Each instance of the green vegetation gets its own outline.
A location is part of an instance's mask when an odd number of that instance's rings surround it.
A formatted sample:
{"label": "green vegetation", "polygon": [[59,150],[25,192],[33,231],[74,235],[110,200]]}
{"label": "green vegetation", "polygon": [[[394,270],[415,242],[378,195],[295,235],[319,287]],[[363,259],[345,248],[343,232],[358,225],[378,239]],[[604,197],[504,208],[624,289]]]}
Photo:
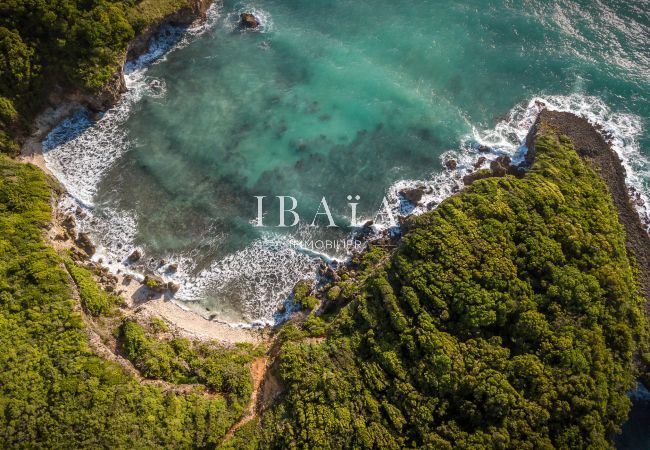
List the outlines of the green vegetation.
{"label": "green vegetation", "polygon": [[317,306],[319,302],[317,298],[310,294],[312,287],[312,282],[309,280],[305,280],[296,284],[293,291],[294,299],[294,303],[304,309],[309,310],[313,309]]}
{"label": "green vegetation", "polygon": [[189,0],[92,0],[88,1],[72,0],[0,0],[0,152],[15,154],[20,150],[14,140],[19,134],[24,134],[29,122],[42,107],[55,86],[65,90],[75,89],[92,94],[98,93],[117,71],[125,55],[127,44],[136,35],[165,16],[189,4]]}
{"label": "green vegetation", "polygon": [[[126,15],[135,32],[140,33],[151,24],[156,22],[162,18],[188,5],[188,0],[142,0],[126,8]],[[126,2],[127,5],[133,2]]]}
{"label": "green vegetation", "polygon": [[[603,180],[581,161],[569,142],[547,129],[537,140],[537,159],[526,177],[485,178],[441,204],[437,210],[419,217],[393,257],[377,247],[363,257],[356,278],[339,283],[334,297],[340,311],[327,326],[327,340],[321,344],[303,340],[306,333],[284,327],[277,372],[285,389],[280,401],[262,416],[260,446],[272,448],[514,448],[610,448],[612,435],[618,431],[631,405],[626,393],[634,384],[633,356],[647,343],[646,323],[632,268],[626,253],[624,233]],[[322,328],[313,320],[306,329]]]}
{"label": "green vegetation", "polygon": [[[241,400],[193,392],[183,395],[152,385],[141,385],[118,366],[101,359],[90,350],[81,315],[76,311],[63,261],[42,239],[44,228],[50,220],[50,190],[43,173],[34,166],[16,163],[0,156],[0,348],[0,448],[189,448],[214,447],[220,443],[227,431],[238,419],[241,411],[236,402]],[[210,358],[202,348],[191,348],[185,353],[197,358],[204,378],[217,385],[227,386],[229,377],[234,373],[232,392],[243,395],[250,390],[250,381],[243,382],[241,375],[248,357],[242,349],[224,353],[225,369],[219,369],[220,361]],[[242,362],[242,367],[232,369],[236,361]]]}
{"label": "green vegetation", "polygon": [[211,391],[229,395],[232,400],[232,407],[241,413],[248,402],[252,391],[252,383],[249,367],[256,352],[251,344],[240,344],[230,349],[210,343],[193,343],[186,339],[175,337],[168,340],[161,339],[156,330],[160,325],[154,322],[149,333],[143,326],[131,321],[126,321],[121,328],[122,346],[125,354],[145,377],[159,379],[177,384],[203,384]]}
{"label": "green vegetation", "polygon": [[68,257],[64,257],[63,261],[68,272],[71,276],[76,286],[79,293],[82,305],[89,314],[93,316],[103,316],[111,314],[114,310],[116,305],[123,303],[122,299],[116,295],[110,294],[99,288],[92,276],[92,274],[89,270],[79,266]]}

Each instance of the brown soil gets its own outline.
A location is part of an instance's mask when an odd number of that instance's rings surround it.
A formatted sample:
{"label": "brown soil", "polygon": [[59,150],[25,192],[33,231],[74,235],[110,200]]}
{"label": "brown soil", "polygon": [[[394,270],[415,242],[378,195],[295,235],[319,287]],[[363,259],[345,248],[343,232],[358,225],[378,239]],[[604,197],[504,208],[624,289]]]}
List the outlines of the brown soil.
{"label": "brown soil", "polygon": [[253,381],[253,391],[246,411],[240,420],[231,427],[224,439],[225,442],[230,439],[238,429],[256,417],[258,413],[258,395],[261,391],[262,383],[267,375],[267,369],[268,357],[260,357],[253,360],[251,367],[251,374]]}
{"label": "brown soil", "polygon": [[578,154],[598,172],[606,183],[618,212],[619,219],[625,229],[626,235],[626,246],[629,255],[636,259],[639,269],[640,290],[646,301],[646,310],[650,315],[650,236],[643,226],[638,213],[633,205],[628,188],[625,182],[626,173],[617,154],[613,150],[611,146],[592,124],[585,119],[570,113],[543,110],[539,115],[535,124],[529,133],[528,142],[530,156],[534,158],[534,137],[542,124],[551,127],[561,135],[566,135],[571,139]]}

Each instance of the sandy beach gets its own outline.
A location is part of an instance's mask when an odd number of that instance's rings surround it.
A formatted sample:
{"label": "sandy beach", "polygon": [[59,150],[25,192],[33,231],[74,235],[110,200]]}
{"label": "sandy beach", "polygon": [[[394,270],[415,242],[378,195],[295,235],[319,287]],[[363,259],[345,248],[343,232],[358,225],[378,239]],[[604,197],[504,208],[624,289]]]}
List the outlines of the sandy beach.
{"label": "sandy beach", "polygon": [[[125,305],[122,309],[125,316],[136,315],[141,318],[156,317],[163,319],[179,334],[192,339],[213,340],[226,344],[245,343],[259,343],[265,340],[269,328],[246,328],[204,318],[200,315],[175,303],[170,293],[160,294],[152,292],[137,279],[124,273],[111,273],[117,279],[116,292],[125,300]],[[78,105],[68,105],[55,110],[48,110],[36,120],[36,130],[25,143],[19,158],[22,162],[34,164],[50,176],[57,179],[46,166],[41,143],[51,128],[59,122]],[[46,241],[58,252],[71,250],[76,246],[73,240],[60,238],[66,235],[62,222],[67,214],[59,209],[57,199],[53,198],[52,205],[53,210],[51,227],[47,230]]]}

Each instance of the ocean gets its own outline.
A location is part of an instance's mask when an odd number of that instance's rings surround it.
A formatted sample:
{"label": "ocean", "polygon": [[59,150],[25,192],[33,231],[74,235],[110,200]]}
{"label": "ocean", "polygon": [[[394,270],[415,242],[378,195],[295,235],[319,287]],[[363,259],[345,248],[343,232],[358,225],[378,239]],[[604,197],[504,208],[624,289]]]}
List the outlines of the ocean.
{"label": "ocean", "polygon": [[[354,210],[357,225],[378,217],[376,228],[390,227],[390,215],[418,214],[432,208],[462,186],[461,176],[471,170],[481,155],[490,160],[502,154],[521,156],[523,140],[541,107],[571,111],[603,126],[626,166],[629,186],[635,189],[640,214],[647,219],[650,194],[650,7],[646,1],[423,1],[275,0],[240,2],[226,0],[212,7],[205,22],[188,29],[166,29],[146,54],[126,66],[128,92],[117,106],[97,118],[82,110],[53,130],[44,142],[46,163],[69,191],[61,207],[85,211],[78,224],[98,245],[97,259],[114,269],[142,274],[149,269],[182,286],[174,301],[215,320],[248,326],[281,320],[277,306],[286,302],[295,282],[315,278],[320,261],[342,260],[348,255]],[[240,12],[253,12],[262,22],[258,30],[242,30],[237,26]],[[424,194],[420,207],[409,204],[399,192],[422,185]],[[284,214],[287,226],[280,228],[280,198],[300,216],[295,227],[292,213]],[[128,265],[127,258],[137,247],[144,255],[138,266]]]}

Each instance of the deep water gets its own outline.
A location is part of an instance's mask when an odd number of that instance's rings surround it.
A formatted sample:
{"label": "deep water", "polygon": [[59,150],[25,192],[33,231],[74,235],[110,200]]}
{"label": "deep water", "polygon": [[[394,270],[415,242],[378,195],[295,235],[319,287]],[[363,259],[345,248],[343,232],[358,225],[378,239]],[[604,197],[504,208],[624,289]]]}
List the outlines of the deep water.
{"label": "deep water", "polygon": [[[386,195],[397,213],[411,209],[396,196],[399,190],[421,179],[434,189],[417,213],[447,197],[478,156],[476,145],[489,144],[492,156],[516,151],[542,101],[552,108],[570,110],[606,125],[629,170],[629,182],[647,197],[650,180],[648,119],[650,115],[650,8],[646,1],[436,1],[340,0],[224,2],[211,10],[208,23],[184,33],[171,30],[144,59],[129,66],[127,80],[130,91],[119,105],[94,123],[82,112],[56,129],[45,143],[47,162],[88,215],[79,221],[100,245],[100,257],[116,269],[136,246],[142,250],[151,269],[162,271],[159,260],[178,263],[180,271],[166,275],[183,286],[177,299],[205,314],[230,322],[272,321],[278,304],[285,301],[294,282],[314,275],[320,252],[329,257],[345,257],[343,250],[310,248],[320,239],[345,239],[350,228],[330,229],[321,214],[318,228],[309,227],[322,197],[326,197],[337,225],[350,223],[347,195],[359,196],[358,215],[371,219]],[[296,196],[303,225],[297,228],[279,229],[276,196]],[[260,31],[244,31],[237,28],[238,13],[251,10],[263,21]],[[257,211],[255,196],[265,196],[266,228],[254,228]],[[444,173],[444,158],[453,158],[459,163],[458,172]]]}

